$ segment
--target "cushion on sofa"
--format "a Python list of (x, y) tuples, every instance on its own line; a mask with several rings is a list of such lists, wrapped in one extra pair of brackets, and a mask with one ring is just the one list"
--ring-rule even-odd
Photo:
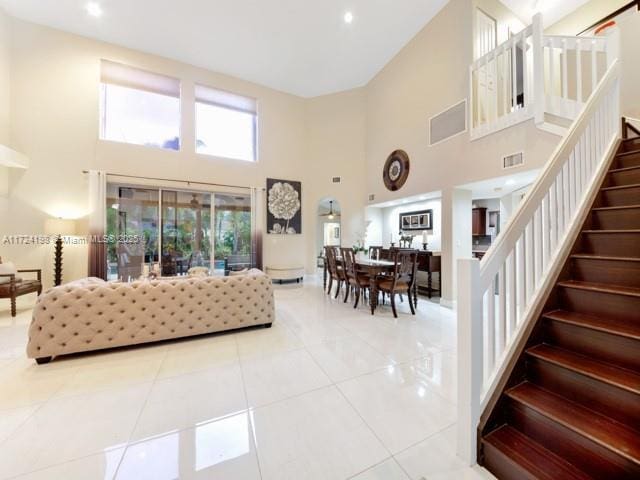
[[(4, 263), (0, 263), (0, 275), (11, 275), (9, 274), (17, 275), (17, 270), (15, 266), (12, 262), (6, 262)], [(6, 283), (10, 283), (10, 277), (6, 276), (0, 276), (0, 285)], [(19, 277), (15, 277), (16, 282), (20, 281)]]

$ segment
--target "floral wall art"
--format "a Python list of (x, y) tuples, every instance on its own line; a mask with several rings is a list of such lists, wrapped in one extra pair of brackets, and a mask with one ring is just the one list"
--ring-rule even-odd
[(296, 181), (280, 180), (267, 178), (267, 232), (271, 234), (301, 234), (301, 183)]

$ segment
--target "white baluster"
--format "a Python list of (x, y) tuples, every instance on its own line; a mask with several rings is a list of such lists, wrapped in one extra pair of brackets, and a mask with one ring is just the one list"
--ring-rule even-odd
[(550, 219), (549, 196), (549, 192), (543, 198), (541, 215), (542, 229), (542, 264), (541, 273), (544, 273), (548, 264), (549, 259), (550, 247)]
[(502, 83), (503, 87), (502, 91), (503, 103), (503, 115), (506, 117), (510, 111), (510, 107), (508, 98), (509, 94), (509, 84), (508, 80), (509, 76), (509, 64), (507, 52), (506, 50), (503, 50), (502, 55)]
[(525, 273), (526, 265), (525, 259), (526, 241), (526, 233), (523, 232), (518, 240), (516, 249), (517, 253), (516, 257), (517, 259), (517, 266), (516, 271), (518, 282), (517, 295), (518, 313), (517, 324), (519, 324), (522, 319), (523, 314), (526, 302), (526, 271)]
[(556, 180), (557, 192), (556, 191), (557, 197), (558, 208), (557, 217), (558, 233), (557, 238), (558, 242), (561, 240), (565, 230), (565, 204), (564, 206), (565, 199), (564, 194), (565, 184), (564, 186), (565, 178), (565, 170), (563, 167), (559, 172), (557, 182)]
[(556, 90), (555, 62), (555, 42), (553, 38), (549, 38), (548, 41), (549, 63), (549, 90), (548, 95), (551, 99), (551, 102), (555, 105), (557, 105)]
[(537, 290), (542, 273), (542, 246), (543, 242), (542, 219), (541, 220), (542, 214), (541, 209), (539, 206), (534, 213), (534, 247), (535, 251), (534, 256), (534, 265), (535, 289)]
[(493, 324), (492, 320), (489, 316), (489, 310), (490, 300), (493, 300), (491, 289), (488, 289), (483, 296), (483, 306), (487, 314), (484, 318), (483, 327), (483, 335), (484, 339), (483, 346), (483, 357), (484, 365), (483, 369), (485, 382), (487, 381), (493, 371), (494, 361), (494, 349)]
[(498, 74), (497, 59), (496, 50), (494, 49), (492, 57), (493, 59), (492, 61), (493, 83), (491, 104), (492, 108), (492, 117), (496, 122), (499, 117), (499, 112), (498, 103), (499, 99), (498, 94), (497, 80)]
[(567, 63), (567, 52), (568, 54), (567, 46), (567, 42), (566, 38), (562, 40), (563, 47), (562, 56), (562, 98), (567, 101), (568, 97), (568, 84)]
[(581, 43), (580, 39), (576, 39), (576, 82), (577, 80), (576, 95), (577, 95), (576, 99), (579, 105), (583, 103), (582, 78), (582, 73), (581, 50)]
[(526, 298), (525, 307), (527, 306), (535, 290), (535, 263), (534, 258), (535, 254), (534, 239), (534, 222), (530, 220), (525, 229), (526, 237), (525, 259), (526, 289)]
[(508, 338), (510, 339), (514, 334), (516, 326), (516, 314), (517, 310), (516, 295), (516, 288), (518, 280), (516, 269), (516, 250), (514, 249), (508, 257), (507, 260), (507, 267), (508, 272), (507, 277), (507, 286), (506, 290), (508, 295), (507, 301), (508, 301)]
[(516, 43), (514, 42), (511, 48), (511, 54), (512, 62), (511, 60), (512, 72), (512, 97), (513, 111), (517, 110), (518, 106), (517, 95), (518, 97), (517, 88), (517, 62), (516, 47)]
[(558, 177), (557, 176), (551, 188), (548, 196), (549, 200), (549, 206), (550, 234), (549, 253), (550, 259), (554, 255), (558, 238), (558, 227), (557, 222), (558, 214), (557, 189)]
[(592, 94), (595, 90), (597, 85), (597, 59), (596, 40), (592, 40), (591, 45), (591, 90)]
[(522, 54), (522, 68), (523, 88), (524, 106), (527, 107), (531, 102), (529, 97), (528, 86), (528, 81), (527, 48), (527, 41), (526, 30), (523, 30), (520, 35), (521, 46)]
[(505, 264), (503, 261), (498, 274), (498, 318), (497, 341), (497, 356), (499, 357), (504, 353), (506, 342), (506, 316), (507, 312), (506, 307), (506, 287), (505, 283), (506, 271)]
[(538, 126), (546, 121), (544, 117), (545, 111), (544, 80), (544, 69), (543, 34), (542, 15), (539, 13), (533, 16), (532, 31), (533, 67), (533, 88), (534, 90), (533, 99), (535, 111), (535, 122)]

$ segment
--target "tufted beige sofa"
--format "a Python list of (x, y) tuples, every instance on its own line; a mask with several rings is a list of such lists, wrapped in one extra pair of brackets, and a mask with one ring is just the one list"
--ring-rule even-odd
[(269, 277), (258, 270), (251, 270), (246, 275), (229, 277), (214, 277), (143, 281), (128, 283), (106, 282), (96, 279), (88, 279), (49, 289), (40, 296), (34, 308), (26, 354), (40, 363), (47, 363), (53, 356), (157, 341), (259, 325), (271, 326), (275, 316), (272, 283)]

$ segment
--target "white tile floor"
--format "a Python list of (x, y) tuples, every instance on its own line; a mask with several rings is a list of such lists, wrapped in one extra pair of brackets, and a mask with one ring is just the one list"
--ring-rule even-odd
[(421, 298), (417, 316), (411, 316), (405, 303), (396, 321), (385, 306), (372, 317), (364, 307), (357, 310), (325, 295), (313, 276), (303, 285), (276, 287), (277, 320), (271, 329), (259, 329), (60, 359), (39, 367), (23, 355), (33, 296), (20, 299), (18, 318), (10, 318), (7, 305), (0, 303), (0, 478), (87, 480), (254, 479), (275, 480), (356, 479), (361, 480), (480, 479), (493, 478), (481, 468), (466, 468), (455, 455), (455, 324), (453, 312)]

